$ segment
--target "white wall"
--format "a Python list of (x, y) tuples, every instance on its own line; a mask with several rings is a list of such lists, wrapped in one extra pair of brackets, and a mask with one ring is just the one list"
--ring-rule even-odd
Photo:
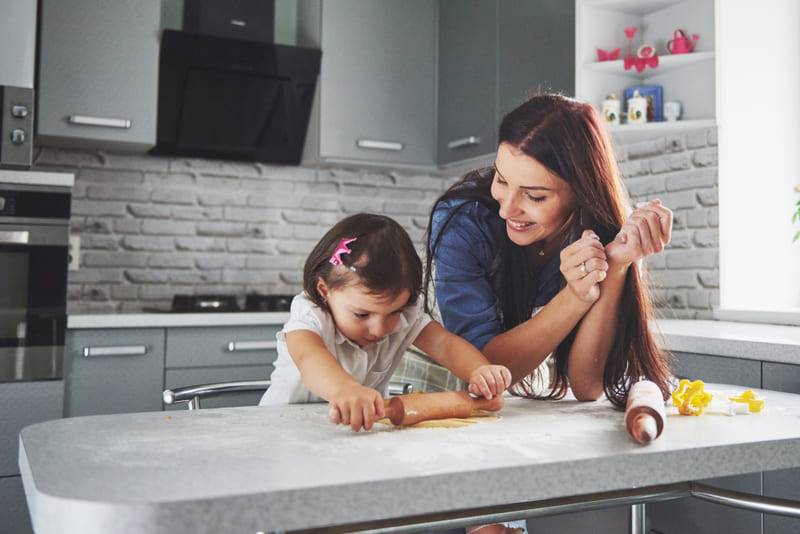
[(722, 309), (781, 311), (800, 310), (800, 244), (791, 244), (796, 228), (790, 223), (793, 205), (800, 196), (793, 192), (794, 185), (800, 182), (800, 3), (795, 0), (718, 0), (717, 5), (717, 108), (719, 144), (720, 305)]

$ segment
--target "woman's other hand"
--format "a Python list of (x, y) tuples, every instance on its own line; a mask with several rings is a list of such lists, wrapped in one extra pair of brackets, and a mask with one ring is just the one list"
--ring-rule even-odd
[(379, 392), (375, 390), (353, 382), (341, 388), (329, 399), (329, 417), (332, 423), (348, 425), (356, 432), (363, 428), (369, 431), (376, 420), (385, 417), (383, 400)]
[(640, 202), (625, 222), (615, 239), (607, 245), (605, 249), (609, 261), (618, 265), (628, 265), (642, 258), (662, 251), (670, 241), (673, 221), (673, 214), (669, 209), (662, 205), (659, 198), (648, 202)]
[(598, 236), (591, 230), (586, 229), (580, 239), (563, 249), (560, 256), (561, 261), (560, 270), (568, 286), (577, 297), (585, 302), (594, 303), (599, 299), (600, 293), (599, 283), (607, 277), (608, 263), (606, 257), (606, 252)]
[(502, 365), (481, 365), (474, 370), (470, 376), (468, 391), (477, 396), (482, 396), (487, 399), (491, 399), (497, 395), (501, 395), (511, 384), (511, 374), (508, 368)]

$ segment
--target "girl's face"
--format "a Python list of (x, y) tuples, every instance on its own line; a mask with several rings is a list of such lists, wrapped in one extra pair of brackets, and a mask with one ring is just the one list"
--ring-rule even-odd
[(395, 296), (389, 296), (372, 294), (363, 286), (359, 284), (346, 286), (335, 290), (329, 290), (324, 281), (320, 278), (317, 285), (318, 292), (327, 303), (337, 327), (340, 332), (352, 342), (361, 347), (376, 343), (392, 332), (399, 322), (401, 310), (408, 304), (410, 293), (407, 289)]
[(492, 197), (500, 204), (499, 216), (505, 220), (507, 233), (511, 241), (520, 246), (527, 246), (539, 242), (545, 243), (562, 229), (574, 211), (575, 197), (571, 187), (566, 181), (551, 172), (537, 161), (509, 144), (503, 142), (498, 149), (495, 164), (495, 173), (491, 188)]

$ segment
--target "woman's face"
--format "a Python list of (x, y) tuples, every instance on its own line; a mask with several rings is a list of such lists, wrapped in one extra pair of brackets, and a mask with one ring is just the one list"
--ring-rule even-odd
[(562, 229), (574, 211), (575, 197), (571, 187), (566, 181), (554, 174), (534, 159), (510, 145), (504, 143), (499, 146), (495, 162), (495, 172), (491, 188), (491, 195), (500, 205), (499, 216), (505, 220), (507, 233), (511, 241), (520, 246), (526, 246), (541, 242), (545, 243)]

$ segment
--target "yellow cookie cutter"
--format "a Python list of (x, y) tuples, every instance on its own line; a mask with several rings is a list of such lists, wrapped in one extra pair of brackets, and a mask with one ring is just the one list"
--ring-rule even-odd
[(704, 382), (700, 380), (690, 381), (687, 379), (681, 379), (675, 392), (672, 393), (672, 400), (681, 415), (686, 415), (699, 416), (709, 404), (714, 396), (710, 393), (705, 391), (705, 386)]
[(764, 399), (759, 398), (753, 391), (752, 389), (748, 389), (739, 395), (728, 397), (729, 400), (733, 402), (747, 404), (749, 413), (759, 413), (763, 408), (765, 403)]

